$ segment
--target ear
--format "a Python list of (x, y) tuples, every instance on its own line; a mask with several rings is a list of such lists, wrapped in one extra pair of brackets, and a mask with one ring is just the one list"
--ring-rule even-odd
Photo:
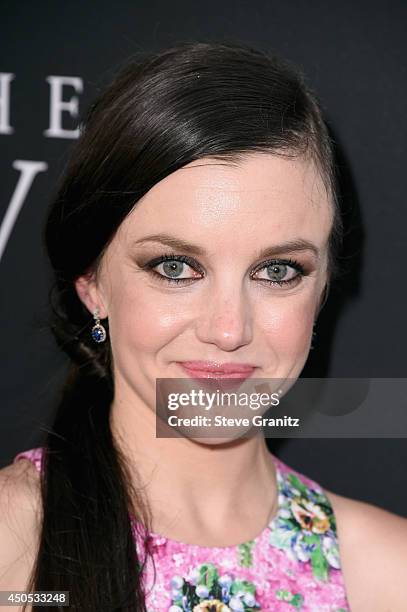
[(99, 310), (99, 315), (100, 319), (107, 318), (108, 314), (99, 289), (96, 283), (94, 272), (89, 272), (77, 278), (74, 282), (75, 288), (80, 299), (92, 315), (97, 307)]

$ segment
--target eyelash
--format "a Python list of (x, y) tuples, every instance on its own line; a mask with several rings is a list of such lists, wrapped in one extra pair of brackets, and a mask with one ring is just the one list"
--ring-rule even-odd
[[(156, 271), (153, 268), (166, 261), (172, 261), (170, 260), (180, 261), (187, 264), (202, 274), (202, 271), (195, 261), (187, 256), (167, 253), (148, 262), (141, 267), (146, 270), (159, 280), (171, 285), (176, 284), (189, 284), (196, 279), (190, 278), (186, 278), (180, 279), (167, 277)], [(262, 269), (274, 264), (281, 265), (288, 265), (297, 270), (298, 274), (286, 281), (274, 281), (270, 279), (253, 279), (261, 282), (265, 282), (270, 285), (289, 286), (296, 282), (300, 276), (304, 276), (306, 273), (304, 268), (300, 263), (295, 260), (289, 258), (287, 259), (272, 259), (262, 263), (261, 265), (256, 268), (255, 273)]]

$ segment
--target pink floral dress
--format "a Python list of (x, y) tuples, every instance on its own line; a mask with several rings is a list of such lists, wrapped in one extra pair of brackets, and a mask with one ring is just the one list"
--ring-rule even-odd
[[(206, 547), (184, 543), (152, 533), (146, 534), (152, 555), (148, 556), (144, 576), (144, 582), (148, 612), (291, 612), (349, 612), (350, 608), (347, 600), (341, 567), (335, 518), (331, 504), (320, 485), (287, 465), (273, 455), (278, 482), (278, 510), (268, 526), (254, 539), (235, 546), (221, 547)], [(14, 460), (27, 457), (40, 471), (41, 465), (42, 447), (18, 453)], [(136, 544), (141, 544), (143, 528), (131, 517)]]

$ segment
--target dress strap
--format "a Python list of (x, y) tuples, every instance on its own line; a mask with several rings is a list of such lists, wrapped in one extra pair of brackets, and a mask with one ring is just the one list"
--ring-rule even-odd
[(270, 534), (269, 540), (272, 545), (284, 551), (291, 559), (304, 563), (311, 563), (313, 577), (322, 581), (329, 580), (330, 571), (341, 569), (336, 521), (332, 506), (322, 487), (317, 483), (273, 456), (275, 461), (279, 493), (278, 500), (278, 512), (269, 524)]

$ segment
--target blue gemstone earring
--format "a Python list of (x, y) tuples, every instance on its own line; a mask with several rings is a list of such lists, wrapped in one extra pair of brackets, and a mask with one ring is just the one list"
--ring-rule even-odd
[(100, 322), (99, 314), (99, 310), (100, 309), (96, 308), (93, 314), (94, 320), (95, 320), (95, 324), (92, 329), (91, 333), (93, 340), (97, 343), (101, 343), (105, 341), (106, 339), (106, 331), (102, 324)]

